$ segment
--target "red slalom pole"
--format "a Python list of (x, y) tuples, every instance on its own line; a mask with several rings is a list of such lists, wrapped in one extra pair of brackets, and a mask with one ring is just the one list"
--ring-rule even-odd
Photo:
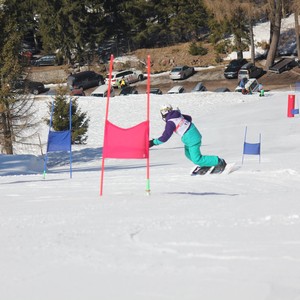
[[(148, 139), (149, 141), (149, 137), (150, 119), (150, 70), (151, 66), (150, 61), (150, 55), (148, 55), (147, 60), (147, 101), (147, 113), (148, 131)], [(149, 147), (148, 149), (147, 165), (146, 178), (146, 191), (147, 195), (150, 195), (150, 154)]]
[(100, 188), (100, 196), (104, 195), (103, 194), (103, 187), (104, 175), (104, 171), (105, 163), (104, 162), (105, 158), (103, 154), (104, 153), (105, 143), (106, 125), (107, 124), (109, 107), (110, 96), (111, 80), (112, 75), (113, 65), (114, 56), (112, 55), (111, 54), (109, 71), (108, 90), (107, 96), (106, 109), (105, 120), (103, 144), (102, 159), (101, 171)]
[(295, 95), (291, 94), (289, 94), (288, 97), (288, 106), (287, 117), (294, 117), (293, 111), (295, 106)]

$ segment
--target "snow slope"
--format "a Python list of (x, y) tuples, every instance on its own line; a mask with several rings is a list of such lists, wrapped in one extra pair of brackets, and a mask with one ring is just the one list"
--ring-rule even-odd
[[(151, 196), (146, 196), (146, 169), (144, 160), (120, 160), (110, 159), (105, 161), (104, 196), (99, 197), (99, 186), (105, 110), (106, 103), (101, 98), (79, 97), (80, 108), (90, 117), (87, 145), (73, 147), (73, 179), (69, 178), (68, 154), (51, 153), (49, 157), (49, 169), (44, 180), (42, 175), (43, 163), (38, 147), (18, 148), (19, 155), (9, 156), (0, 155), (0, 283), (0, 299), (11, 300), (69, 299), (76, 300), (96, 299), (123, 300), (196, 300), (300, 300), (300, 185), (300, 118), (287, 118), (287, 100), (289, 92), (269, 92), (264, 96), (206, 92), (198, 94), (166, 95), (151, 95), (151, 137), (158, 137), (165, 126), (159, 115), (160, 104), (169, 103), (190, 115), (203, 135), (202, 153), (219, 155), (229, 162), (236, 162), (240, 168), (231, 174), (192, 177), (188, 174), (193, 165), (185, 158), (179, 137), (175, 135), (166, 144), (151, 148), (150, 169)], [(146, 118), (146, 94), (111, 98), (109, 119), (121, 127), (133, 126)], [(245, 126), (248, 130), (247, 142), (257, 142), (260, 132), (262, 136), (262, 155), (260, 165), (257, 156), (245, 156), (244, 165), (241, 164)], [(47, 97), (37, 96), (38, 119), (47, 116)], [(43, 145), (47, 139), (47, 127), (41, 122), (40, 135)]]

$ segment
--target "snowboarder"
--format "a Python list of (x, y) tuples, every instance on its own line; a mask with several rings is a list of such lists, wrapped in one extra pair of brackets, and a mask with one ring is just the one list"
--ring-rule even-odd
[(167, 142), (174, 132), (181, 136), (181, 140), (184, 145), (185, 156), (190, 160), (196, 165), (191, 174), (191, 175), (204, 174), (211, 169), (211, 173), (219, 173), (223, 172), (226, 166), (225, 160), (216, 156), (212, 156), (202, 155), (200, 149), (202, 136), (196, 127), (192, 122), (191, 116), (183, 114), (181, 114), (180, 110), (174, 110), (170, 104), (166, 104), (161, 107), (160, 111), (162, 118), (166, 123), (164, 131), (160, 138), (149, 140), (149, 147), (161, 144)]

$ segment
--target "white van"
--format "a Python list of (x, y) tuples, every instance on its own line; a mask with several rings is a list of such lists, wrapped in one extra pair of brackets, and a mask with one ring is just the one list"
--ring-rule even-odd
[[(108, 89), (108, 85), (104, 84), (106, 85), (102, 85), (96, 88), (91, 94), (91, 96), (96, 97), (107, 97)], [(114, 97), (115, 96), (115, 92), (113, 87), (111, 85), (110, 96), (110, 97)]]

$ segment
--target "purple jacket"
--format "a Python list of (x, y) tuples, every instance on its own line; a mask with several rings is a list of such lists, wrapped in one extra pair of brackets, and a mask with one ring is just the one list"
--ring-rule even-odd
[(173, 110), (169, 112), (166, 117), (166, 122), (165, 129), (161, 136), (157, 139), (160, 143), (164, 143), (169, 140), (172, 135), (176, 129), (176, 126), (174, 122), (168, 120), (172, 119), (181, 117), (182, 115), (187, 121), (191, 122), (192, 120), (191, 116), (182, 114), (181, 113), (179, 110)]

